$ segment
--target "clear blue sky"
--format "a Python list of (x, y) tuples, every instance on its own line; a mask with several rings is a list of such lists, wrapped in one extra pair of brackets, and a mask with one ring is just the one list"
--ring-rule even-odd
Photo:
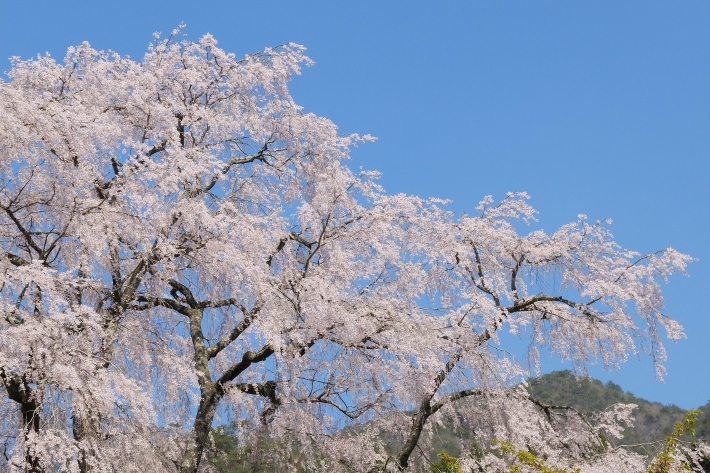
[(389, 191), (453, 199), (454, 211), (472, 210), (485, 194), (501, 197), (508, 191), (527, 190), (540, 214), (540, 226), (550, 231), (584, 212), (592, 219), (614, 218), (612, 229), (620, 244), (646, 253), (669, 245), (700, 259), (690, 267), (690, 278), (674, 277), (667, 289), (667, 311), (685, 326), (689, 338), (669, 347), (666, 384), (655, 381), (650, 361), (631, 359), (618, 373), (606, 374), (594, 368), (590, 374), (605, 380), (610, 379), (638, 396), (687, 408), (704, 404), (710, 399), (710, 237), (710, 163), (710, 2), (608, 1), (475, 2), (471, 1), (212, 1), (4, 1), (0, 10), (0, 71), (9, 69), (8, 56), (30, 57), (46, 51), (60, 59), (68, 46), (88, 40), (93, 46), (140, 58), (156, 30), (167, 33), (184, 20), (190, 40), (208, 32), (218, 39), (222, 47), (239, 55), (292, 41), (305, 45), (316, 64), (293, 81), (292, 92), (304, 109), (331, 118), (343, 132), (371, 133), (380, 139), (355, 150), (353, 163), (384, 172), (382, 182)]

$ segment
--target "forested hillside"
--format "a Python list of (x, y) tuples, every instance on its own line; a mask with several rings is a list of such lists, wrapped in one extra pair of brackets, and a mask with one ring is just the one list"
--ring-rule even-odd
[[(665, 405), (640, 398), (622, 390), (620, 386), (610, 381), (605, 384), (595, 379), (577, 377), (569, 371), (556, 371), (531, 380), (529, 384), (531, 394), (549, 404), (572, 406), (581, 412), (590, 412), (599, 411), (617, 403), (631, 403), (639, 405), (634, 412), (635, 421), (634, 426), (624, 432), (623, 444), (632, 444), (649, 442), (661, 439), (672, 431), (674, 424), (682, 419), (685, 411), (676, 405)], [(701, 412), (696, 423), (696, 438), (710, 439), (710, 401), (704, 406), (698, 408)]]

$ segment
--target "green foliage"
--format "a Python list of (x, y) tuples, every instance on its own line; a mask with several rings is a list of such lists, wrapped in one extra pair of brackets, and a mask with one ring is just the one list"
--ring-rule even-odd
[(432, 473), (464, 473), (461, 467), (457, 458), (448, 454), (446, 450), (443, 450), (437, 455), (440, 459), (440, 461), (436, 463), (431, 465), (431, 469)]
[(213, 448), (207, 452), (207, 456), (209, 463), (215, 467), (218, 471), (228, 473), (239, 473), (237, 465), (242, 461), (243, 453), (239, 447), (234, 427), (230, 425), (228, 426), (221, 426), (212, 430), (213, 444)]
[[(684, 434), (695, 435), (695, 431), (694, 427), (700, 410), (692, 409), (685, 414), (682, 421), (676, 423), (671, 434), (666, 437), (666, 441), (661, 451), (655, 458), (647, 470), (647, 473), (670, 473), (673, 465), (674, 456), (677, 452), (678, 443), (680, 439)], [(681, 460), (680, 470), (690, 471), (692, 467), (686, 462)]]
[(236, 426), (231, 424), (212, 429), (213, 447), (205, 452), (207, 462), (215, 468), (219, 473), (269, 473), (280, 470), (279, 464), (263, 453), (279, 447), (272, 442), (262, 438), (253, 445), (239, 445)]
[(509, 442), (503, 441), (499, 441), (493, 440), (494, 445), (499, 443), (502, 453), (513, 457), (513, 462), (509, 467), (509, 473), (520, 473), (523, 471), (522, 467), (527, 467), (526, 471), (533, 471), (543, 473), (579, 473), (580, 469), (571, 470), (563, 469), (547, 466), (544, 459), (539, 458), (536, 454), (528, 450), (523, 450), (519, 449)]

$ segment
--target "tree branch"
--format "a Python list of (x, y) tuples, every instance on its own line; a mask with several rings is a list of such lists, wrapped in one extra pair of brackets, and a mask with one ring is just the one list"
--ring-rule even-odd
[(226, 347), (240, 336), (252, 323), (256, 317), (260, 309), (258, 306), (250, 311), (245, 310), (243, 307), (241, 309), (245, 317), (236, 327), (235, 326), (229, 334), (214, 345), (210, 346), (207, 350), (207, 356), (211, 359), (218, 355)]
[(251, 351), (251, 350), (244, 353), (241, 360), (227, 369), (217, 381), (217, 384), (225, 385), (233, 380), (253, 364), (263, 361), (270, 357), (274, 352), (273, 348), (269, 345), (266, 345), (257, 352)]

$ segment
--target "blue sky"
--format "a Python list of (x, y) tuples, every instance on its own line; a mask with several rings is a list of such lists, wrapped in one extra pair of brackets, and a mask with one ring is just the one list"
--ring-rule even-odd
[[(225, 49), (240, 55), (292, 41), (305, 45), (316, 64), (294, 80), (291, 92), (304, 109), (332, 119), (345, 132), (371, 133), (380, 139), (353, 150), (353, 165), (383, 171), (382, 183), (389, 191), (453, 199), (453, 211), (471, 210), (487, 193), (499, 198), (509, 191), (527, 191), (540, 214), (539, 226), (549, 231), (585, 212), (591, 220), (613, 218), (612, 230), (622, 245), (645, 253), (670, 246), (699, 258), (690, 268), (690, 278), (674, 277), (666, 288), (667, 311), (685, 326), (689, 339), (669, 345), (666, 384), (655, 381), (649, 359), (631, 359), (617, 373), (605, 374), (599, 368), (589, 371), (593, 376), (613, 381), (640, 397), (690, 408), (710, 401), (710, 304), (706, 303), (710, 278), (710, 185), (706, 182), (710, 176), (710, 2), (695, 0), (683, 2), (633, 1), (526, 2), (420, 1), (209, 1), (27, 1), (4, 2), (0, 18), (0, 71), (9, 69), (8, 56), (27, 58), (46, 52), (61, 59), (69, 46), (88, 40), (94, 47), (140, 58), (155, 31), (168, 32), (183, 21), (190, 40), (211, 32)], [(550, 362), (548, 370), (565, 366)]]

